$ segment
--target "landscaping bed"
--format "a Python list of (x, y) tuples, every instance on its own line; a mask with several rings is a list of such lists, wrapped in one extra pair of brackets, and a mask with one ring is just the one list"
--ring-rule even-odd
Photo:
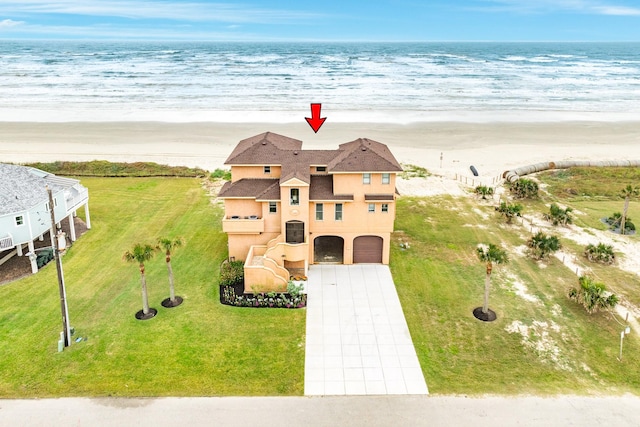
[(267, 293), (257, 293), (237, 294), (233, 286), (225, 285), (220, 285), (220, 303), (240, 307), (269, 308), (306, 308), (307, 298), (306, 294), (277, 293), (273, 292)]

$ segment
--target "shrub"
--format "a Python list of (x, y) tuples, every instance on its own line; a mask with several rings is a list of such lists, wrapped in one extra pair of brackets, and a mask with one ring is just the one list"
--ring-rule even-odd
[(220, 272), (220, 279), (219, 283), (223, 286), (235, 286), (244, 283), (244, 263), (241, 261), (226, 261), (221, 265)]
[(500, 205), (494, 209), (499, 212), (505, 218), (507, 223), (511, 225), (513, 218), (521, 216), (521, 213), (523, 209), (522, 205), (518, 204), (509, 203), (509, 202), (502, 201)]
[(519, 199), (526, 198), (537, 198), (538, 196), (539, 187), (537, 183), (530, 179), (525, 178), (521, 178), (509, 184), (509, 188), (511, 192), (514, 197)]
[(568, 294), (569, 298), (583, 305), (589, 314), (596, 312), (601, 309), (612, 308), (618, 303), (618, 297), (610, 292), (606, 291), (605, 285), (602, 283), (597, 283), (587, 276), (581, 276), (578, 281), (580, 286), (577, 288), (575, 287), (570, 289)]
[(494, 194), (494, 190), (492, 187), (482, 186), (484, 185), (480, 185), (475, 188), (475, 194), (481, 196), (482, 199), (485, 200), (487, 199), (487, 196), (491, 196)]
[(411, 164), (402, 164), (403, 171), (399, 176), (404, 179), (417, 178), (425, 178), (431, 175), (426, 168)]
[(230, 181), (231, 179), (231, 171), (229, 170), (217, 168), (210, 174), (210, 178), (213, 179), (221, 179), (226, 181)]
[(287, 285), (287, 293), (288, 293), (293, 297), (297, 297), (301, 295), (304, 287), (305, 286), (301, 284), (297, 284), (292, 281), (289, 281)]
[[(609, 217), (604, 220), (608, 225), (610, 229), (615, 231), (619, 230), (622, 218), (622, 214), (619, 212), (615, 212)], [(625, 234), (631, 231), (631, 232), (636, 230), (635, 226), (630, 217), (625, 218)]]
[(183, 166), (171, 166), (163, 165), (152, 162), (136, 162), (132, 163), (112, 162), (101, 160), (92, 160), (94, 161), (82, 162), (60, 161), (49, 163), (28, 163), (27, 165), (48, 172), (60, 175), (81, 176), (116, 177), (145, 177), (164, 176), (187, 177), (202, 177), (206, 176), (206, 172), (202, 169), (198, 168), (191, 168)]
[(293, 295), (289, 293), (279, 293), (271, 292), (267, 293), (245, 294), (238, 294), (232, 286), (224, 286), (220, 285), (220, 303), (240, 307), (267, 308), (302, 308), (306, 306), (307, 300), (307, 295), (301, 293), (297, 295)]
[(561, 245), (557, 236), (549, 236), (542, 232), (538, 232), (527, 241), (527, 245), (529, 248), (529, 255), (538, 260), (548, 257), (551, 253), (555, 252), (561, 248)]
[(596, 245), (590, 244), (585, 247), (584, 255), (589, 261), (602, 263), (603, 264), (613, 264), (615, 260), (615, 255), (613, 249), (611, 245), (607, 245), (603, 243), (599, 243)]
[(550, 212), (543, 215), (544, 219), (551, 222), (554, 226), (561, 225), (565, 226), (572, 223), (572, 218), (569, 212), (572, 212), (572, 208), (568, 207), (565, 209), (560, 208), (556, 203), (552, 203), (550, 207)]

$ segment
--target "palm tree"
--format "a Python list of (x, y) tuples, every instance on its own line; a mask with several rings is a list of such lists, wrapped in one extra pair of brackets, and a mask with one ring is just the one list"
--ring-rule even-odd
[(570, 214), (572, 212), (572, 208), (568, 207), (564, 209), (560, 208), (556, 203), (552, 203), (550, 207), (550, 212), (543, 215), (546, 220), (552, 222), (553, 226), (560, 225), (565, 226), (572, 223), (572, 218)]
[(140, 320), (145, 320), (154, 317), (158, 312), (153, 308), (149, 308), (145, 272), (145, 262), (149, 261), (154, 256), (154, 248), (150, 245), (146, 244), (144, 245), (137, 243), (131, 251), (126, 251), (123, 255), (123, 260), (130, 262), (138, 262), (141, 276), (142, 294), (143, 309), (136, 314), (136, 318)]
[(493, 268), (493, 264), (503, 264), (508, 262), (508, 258), (506, 252), (493, 244), (489, 244), (488, 246), (481, 245), (477, 247), (477, 254), (480, 261), (486, 263), (486, 271), (484, 297), (484, 303), (481, 309), (482, 314), (478, 313), (478, 307), (474, 311), (474, 315), (481, 320), (490, 321), (495, 319), (495, 313), (489, 310), (488, 305), (491, 275)]
[(610, 292), (606, 291), (606, 288), (604, 284), (595, 282), (588, 276), (581, 276), (578, 281), (580, 286), (577, 288), (571, 288), (568, 295), (570, 299), (572, 299), (583, 305), (589, 314), (591, 314), (601, 309), (613, 308), (618, 302), (618, 297)]
[(515, 204), (503, 201), (502, 201), (500, 205), (494, 209), (499, 212), (503, 216), (505, 217), (507, 224), (511, 224), (514, 217), (520, 216), (523, 209), (523, 206), (519, 204)]
[(595, 262), (599, 262), (605, 264), (613, 264), (615, 261), (615, 254), (611, 245), (607, 245), (601, 242), (596, 245), (592, 244), (588, 244), (585, 248), (584, 254), (589, 261)]
[(625, 200), (624, 207), (621, 220), (620, 231), (621, 234), (625, 234), (625, 225), (629, 203), (631, 197), (637, 197), (640, 193), (640, 188), (637, 186), (633, 188), (630, 184), (621, 190), (620, 194)]
[(475, 188), (475, 194), (481, 196), (482, 200), (486, 200), (488, 195), (489, 196), (493, 196), (495, 190), (491, 187), (486, 186), (482, 185), (480, 185)]
[(527, 245), (530, 249), (530, 255), (535, 259), (540, 260), (547, 257), (551, 253), (555, 252), (561, 248), (560, 242), (557, 236), (549, 236), (542, 232), (538, 232), (527, 241)]
[(159, 238), (157, 242), (157, 248), (165, 251), (165, 259), (168, 271), (170, 288), (170, 297), (162, 301), (162, 305), (168, 308), (175, 307), (181, 304), (183, 300), (180, 296), (175, 297), (174, 278), (171, 263), (171, 252), (176, 248), (182, 246), (184, 242), (182, 238), (179, 237), (174, 239), (164, 238)]
[(521, 178), (516, 181), (509, 184), (509, 188), (513, 196), (518, 199), (527, 198), (529, 199), (538, 197), (539, 188), (538, 184), (534, 181), (530, 179), (525, 178)]

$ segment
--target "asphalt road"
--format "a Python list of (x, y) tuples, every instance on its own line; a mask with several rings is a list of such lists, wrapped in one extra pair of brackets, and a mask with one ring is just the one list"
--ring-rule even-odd
[(117, 399), (113, 398), (81, 398), (14, 400), (0, 400), (0, 426), (132, 426), (145, 425), (157, 427), (168, 426), (297, 426), (462, 426), (477, 425), (502, 427), (507, 426), (564, 426), (597, 426), (640, 427), (640, 396), (625, 395), (618, 397), (592, 397), (562, 396), (549, 398), (533, 397), (485, 397), (481, 398), (414, 396), (272, 397), (168, 398)]

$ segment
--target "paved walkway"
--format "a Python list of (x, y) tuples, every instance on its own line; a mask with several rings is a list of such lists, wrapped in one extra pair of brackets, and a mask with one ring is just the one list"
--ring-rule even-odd
[(375, 395), (398, 394), (425, 395), (428, 391), (388, 266), (360, 264), (356, 265), (314, 265), (309, 269), (307, 287), (308, 298), (306, 330), (305, 382), (305, 395)]

